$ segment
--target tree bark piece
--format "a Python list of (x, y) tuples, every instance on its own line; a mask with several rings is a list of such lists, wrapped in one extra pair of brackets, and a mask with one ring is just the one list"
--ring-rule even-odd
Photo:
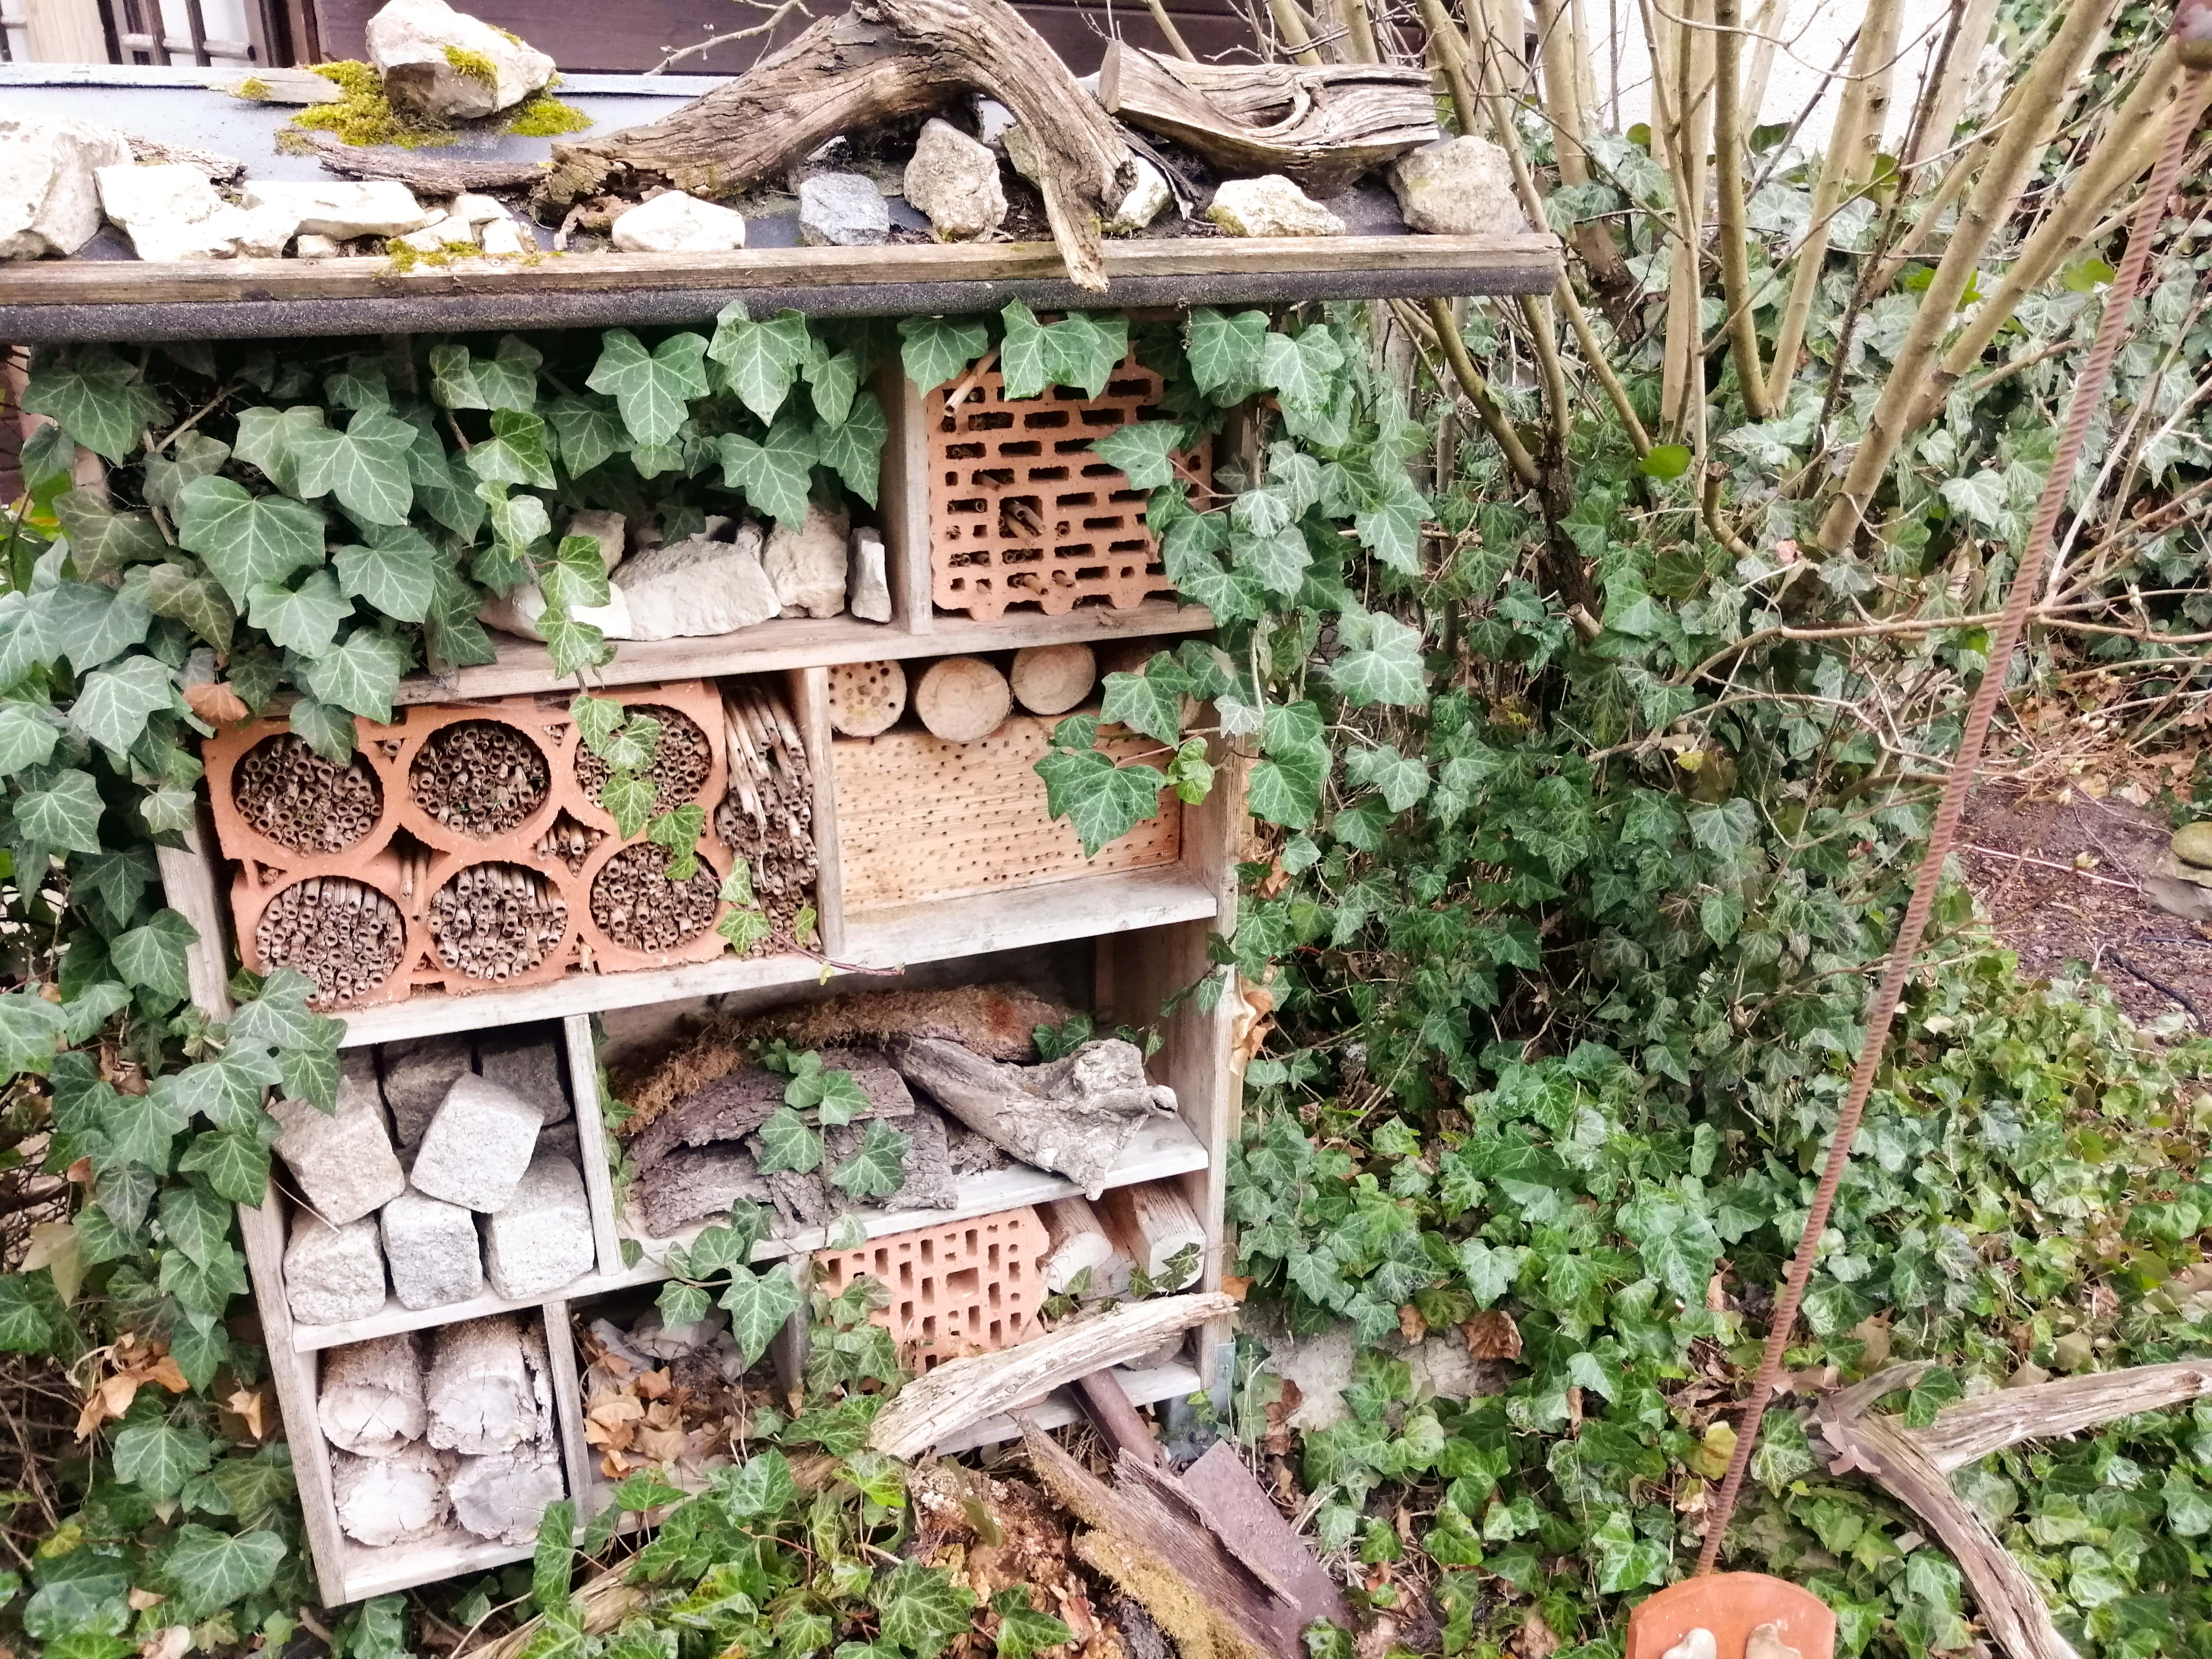
[(1280, 173), (1320, 195), (1341, 191), (1363, 172), (1442, 137), (1436, 124), (1431, 77), (1427, 71), (1361, 64), (1296, 68), (1278, 64), (1213, 64), (1179, 62), (1116, 41), (1109, 44), (1099, 75), (1099, 100), (1106, 111), (1144, 129), (1173, 138), (1235, 174)]
[(455, 1460), (418, 1443), (404, 1445), (390, 1456), (357, 1456), (340, 1449), (332, 1452), (332, 1491), (341, 1531), (359, 1543), (374, 1547), (421, 1541), (441, 1531), (450, 1512), (447, 1482)]
[(1221, 1293), (1200, 1293), (1132, 1304), (1005, 1350), (947, 1360), (902, 1390), (872, 1425), (868, 1443), (878, 1451), (909, 1461), (951, 1434), (1061, 1385), (1153, 1347), (1170, 1335), (1234, 1311), (1234, 1301)]
[(1036, 31), (1004, 0), (858, 0), (847, 14), (816, 21), (787, 48), (660, 121), (573, 145), (556, 145), (549, 194), (562, 203), (603, 191), (621, 173), (654, 175), (701, 194), (724, 195), (782, 169), (837, 135), (943, 108), (962, 92), (981, 91), (1006, 106), (1038, 154), (1040, 185), (1054, 234), (1075, 285), (1097, 292), (1105, 289), (1101, 226), (1136, 180), (1130, 153), (1112, 123)]
[(829, 670), (828, 701), (831, 729), (841, 735), (871, 738), (890, 729), (905, 711), (908, 693), (903, 667), (896, 660), (833, 665)]
[[(754, 1065), (706, 1084), (662, 1115), (630, 1142), (629, 1155), (641, 1171), (647, 1171), (678, 1147), (698, 1147), (718, 1142), (733, 1142), (756, 1130), (781, 1106), (789, 1078)], [(913, 1098), (897, 1072), (861, 1055), (831, 1049), (821, 1054), (827, 1070), (849, 1070), (872, 1109), (863, 1116), (905, 1116), (915, 1109)]]
[(537, 1436), (539, 1416), (536, 1382), (544, 1376), (543, 1339), (533, 1332), (539, 1356), (534, 1368), (526, 1352), (526, 1333), (516, 1315), (499, 1315), (444, 1327), (437, 1334), (430, 1371), (426, 1382), (427, 1437), (431, 1445), (474, 1457), (507, 1451)]
[(989, 663), (973, 656), (940, 659), (925, 672), (915, 692), (914, 705), (918, 716), (927, 731), (946, 742), (968, 743), (988, 736), (1002, 725), (1012, 710), (1012, 693), (1005, 675)]
[(909, 1084), (918, 1086), (951, 1115), (1024, 1161), (1075, 1181), (1094, 1201), (1101, 1195), (1122, 1152), (1148, 1117), (1173, 1115), (1176, 1100), (1170, 1089), (1148, 1083), (1136, 1047), (1119, 1038), (1091, 1042), (1061, 1060), (1028, 1068), (989, 1061), (957, 1043), (927, 1038), (899, 1043), (890, 1052), (891, 1064)]
[(416, 1335), (402, 1334), (331, 1349), (325, 1360), (317, 1413), (325, 1437), (341, 1449), (366, 1458), (389, 1457), (422, 1437), (427, 1422), (422, 1356)]
[(1075, 708), (1089, 696), (1099, 673), (1091, 647), (1079, 643), (1023, 648), (1015, 654), (1010, 676), (1012, 696), (1027, 712), (1043, 716), (1057, 715)]
[(1065, 1295), (1084, 1273), (1084, 1297), (1118, 1296), (1127, 1289), (1133, 1264), (1107, 1231), (1092, 1205), (1082, 1197), (1068, 1197), (1038, 1206), (1050, 1245), (1041, 1268), (1048, 1293)]
[(1181, 1290), (1197, 1278), (1203, 1266), (1206, 1231), (1196, 1212), (1170, 1181), (1153, 1181), (1115, 1188), (1104, 1194), (1099, 1206), (1102, 1216), (1126, 1254), (1159, 1291)]

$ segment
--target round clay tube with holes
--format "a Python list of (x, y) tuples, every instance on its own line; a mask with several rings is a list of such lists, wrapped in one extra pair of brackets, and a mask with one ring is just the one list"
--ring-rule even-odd
[(923, 675), (914, 695), (915, 709), (926, 728), (941, 739), (961, 744), (990, 736), (1005, 720), (1012, 709), (1012, 696), (1006, 677), (987, 661), (971, 657), (955, 657), (937, 660)]
[(839, 735), (872, 738), (896, 723), (907, 705), (908, 684), (903, 667), (896, 660), (836, 664), (828, 670), (828, 702), (831, 727)]
[(1059, 715), (1076, 708), (1088, 697), (1097, 678), (1097, 663), (1091, 648), (1079, 643), (1024, 648), (1015, 653), (1010, 680), (1013, 696), (1027, 712), (1042, 716)]

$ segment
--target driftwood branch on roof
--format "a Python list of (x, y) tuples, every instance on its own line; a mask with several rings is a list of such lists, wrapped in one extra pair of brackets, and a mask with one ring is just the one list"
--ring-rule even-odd
[(565, 204), (611, 188), (631, 194), (643, 178), (659, 178), (697, 194), (725, 196), (781, 171), (835, 137), (939, 109), (965, 92), (982, 91), (1008, 106), (1038, 150), (1040, 185), (1054, 237), (1075, 284), (1095, 291), (1105, 289), (1101, 225), (1135, 180), (1134, 165), (1117, 129), (1039, 34), (1004, 0), (856, 0), (849, 12), (815, 22), (787, 47), (658, 122), (555, 149), (555, 167), (546, 188), (550, 199)]
[(1109, 43), (1098, 79), (1098, 100), (1107, 112), (1132, 125), (1173, 138), (1234, 174), (1279, 173), (1323, 195), (1340, 189), (1366, 170), (1440, 137), (1429, 72), (1364, 64), (1299, 68), (1280, 64), (1215, 64), (1170, 59), (1118, 41)]
[(466, 191), (529, 189), (546, 177), (546, 164), (541, 161), (453, 161), (412, 154), (398, 155), (349, 145), (329, 132), (307, 134), (317, 151), (323, 168), (344, 177), (362, 179), (395, 179), (427, 196), (453, 196)]
[(1913, 1382), (1929, 1367), (1923, 1364), (1896, 1367), (1826, 1398), (1814, 1408), (1812, 1427), (1832, 1453), (1832, 1474), (1863, 1473), (1917, 1513), (1954, 1557), (1971, 1589), (1989, 1636), (2008, 1659), (2079, 1659), (2075, 1650), (2057, 1629), (2039, 1588), (1976, 1510), (1953, 1492), (1948, 1477), (1958, 1468), (2016, 1443), (2065, 1434), (2212, 1393), (2212, 1362), (2183, 1362), (2079, 1377), (1985, 1395), (1945, 1409), (1928, 1429), (1909, 1430), (1900, 1417), (1877, 1414), (1873, 1408), (1883, 1396)]

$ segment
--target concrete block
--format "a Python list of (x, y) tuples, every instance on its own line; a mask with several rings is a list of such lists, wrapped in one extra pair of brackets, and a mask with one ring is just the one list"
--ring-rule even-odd
[(482, 1292), (484, 1278), (473, 1212), (464, 1207), (412, 1190), (387, 1203), (380, 1216), (383, 1249), (395, 1293), (405, 1309), (421, 1310), (466, 1300)]
[(562, 1047), (556, 1036), (526, 1028), (513, 1033), (479, 1033), (476, 1040), (477, 1070), (487, 1080), (501, 1085), (541, 1110), (541, 1121), (549, 1125), (568, 1118), (572, 1109), (566, 1087)]
[(309, 1325), (330, 1325), (371, 1316), (383, 1310), (387, 1285), (376, 1222), (363, 1218), (334, 1228), (304, 1210), (295, 1216), (283, 1266), (287, 1297), (295, 1322)]
[(454, 1080), (471, 1069), (471, 1046), (466, 1036), (447, 1034), (386, 1043), (380, 1048), (384, 1098), (391, 1112), (399, 1145), (409, 1146), (417, 1145)]
[(457, 1078), (422, 1138), (409, 1176), (416, 1191), (479, 1212), (492, 1212), (505, 1207), (530, 1164), (540, 1127), (538, 1109), (506, 1089), (471, 1073)]
[(327, 1115), (311, 1103), (283, 1099), (270, 1108), (283, 1131), (275, 1145), (309, 1205), (329, 1224), (338, 1227), (368, 1215), (405, 1189), (406, 1179), (393, 1150), (377, 1086), (373, 1059), (367, 1050), (353, 1050), (345, 1054), (335, 1110)]
[(494, 1290), (503, 1297), (519, 1301), (550, 1292), (592, 1269), (595, 1258), (588, 1202), (580, 1175), (574, 1163), (555, 1155), (535, 1158), (507, 1206), (483, 1221), (487, 1271)]

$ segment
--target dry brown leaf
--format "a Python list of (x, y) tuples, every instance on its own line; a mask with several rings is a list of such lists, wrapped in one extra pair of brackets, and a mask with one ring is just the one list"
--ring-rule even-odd
[(1522, 1342), (1517, 1326), (1510, 1313), (1501, 1308), (1481, 1311), (1461, 1326), (1472, 1358), (1492, 1360), (1510, 1360), (1519, 1358), (1522, 1351)]
[(1561, 1639), (1552, 1629), (1538, 1610), (1531, 1608), (1511, 1644), (1519, 1659), (1550, 1659), (1562, 1646)]
[(671, 1463), (681, 1459), (686, 1449), (686, 1437), (679, 1427), (647, 1427), (641, 1430), (637, 1434), (635, 1449), (647, 1461), (656, 1463)]
[(1398, 1322), (1401, 1337), (1407, 1344), (1418, 1344), (1425, 1338), (1429, 1328), (1425, 1318), (1413, 1304), (1407, 1303), (1398, 1308)]
[(1240, 1304), (1244, 1301), (1254, 1281), (1253, 1277), (1238, 1275), (1224, 1275), (1220, 1281), (1221, 1291)]
[(194, 714), (209, 724), (218, 727), (235, 724), (251, 718), (252, 709), (226, 682), (210, 682), (185, 688), (185, 700)]
[(1728, 1305), (1724, 1272), (1716, 1271), (1711, 1277), (1705, 1290), (1705, 1306), (1708, 1311), (1726, 1311)]
[(659, 1401), (667, 1398), (673, 1386), (668, 1370), (665, 1368), (641, 1372), (634, 1380), (634, 1385), (639, 1396), (647, 1401)]
[(240, 1419), (257, 1443), (268, 1438), (264, 1413), (267, 1407), (266, 1395), (261, 1389), (240, 1387), (223, 1401), (225, 1408)]
[(142, 1659), (183, 1659), (193, 1645), (190, 1626), (179, 1625), (163, 1628), (139, 1644), (138, 1651)]
[(1577, 1433), (1583, 1419), (1583, 1395), (1580, 1386), (1571, 1386), (1565, 1392), (1565, 1397), (1570, 1435)]

